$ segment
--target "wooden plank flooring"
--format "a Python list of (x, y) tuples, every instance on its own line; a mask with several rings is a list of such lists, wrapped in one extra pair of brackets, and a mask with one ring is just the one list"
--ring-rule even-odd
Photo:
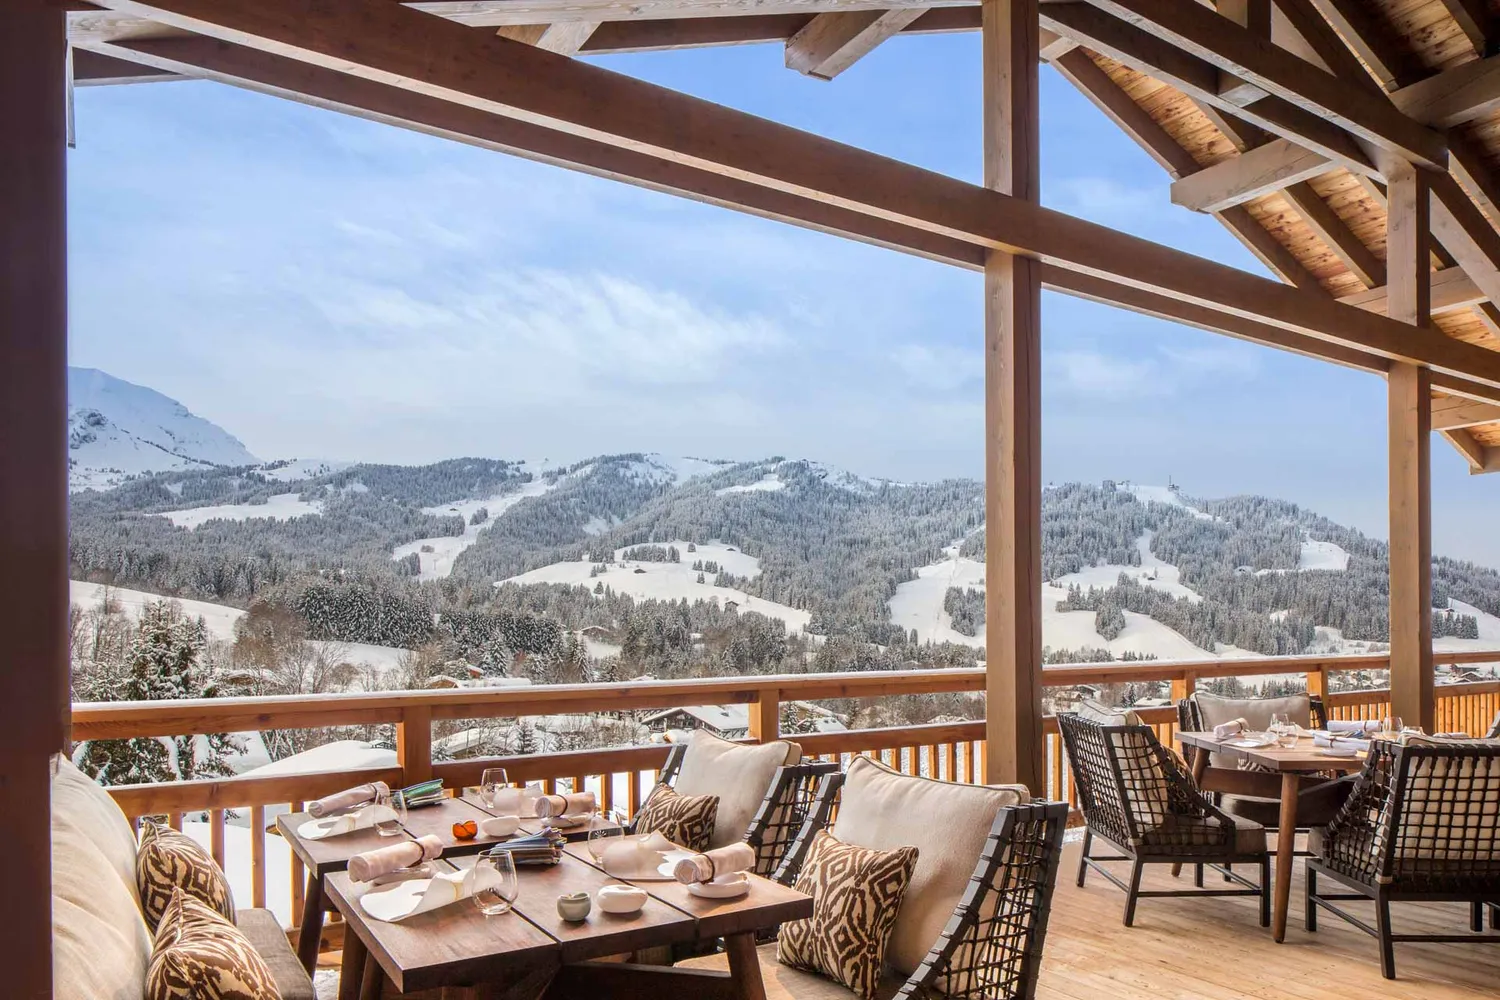
[[(1390, 1000), (1493, 1000), (1500, 995), (1500, 944), (1396, 944), (1396, 982), (1381, 979), (1376, 941), (1328, 913), (1322, 912), (1315, 935), (1303, 929), (1303, 860), (1298, 858), (1286, 942), (1278, 946), (1259, 925), (1254, 898), (1149, 898), (1139, 901), (1134, 928), (1122, 926), (1124, 894), (1093, 872), (1082, 890), (1075, 886), (1079, 845), (1071, 844), (1065, 852), (1054, 899), (1038, 993), (1039, 1000), (1093, 1000), (1097, 998), (1211, 1000), (1345, 1000), (1367, 994)], [(1398, 904), (1393, 915), (1396, 933), (1466, 933), (1469, 919), (1466, 904)], [(1168, 865), (1148, 867), (1143, 888), (1192, 887), (1190, 869), (1175, 886)], [(1361, 918), (1373, 922), (1373, 904), (1348, 903)]]

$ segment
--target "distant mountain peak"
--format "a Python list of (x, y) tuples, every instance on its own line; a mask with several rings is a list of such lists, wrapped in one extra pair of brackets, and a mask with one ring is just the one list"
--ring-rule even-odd
[(235, 437), (215, 424), (190, 412), (184, 405), (154, 390), (119, 379), (98, 369), (68, 368), (69, 434), (68, 438), (70, 486), (71, 490), (108, 489), (134, 476), (164, 471), (257, 464), (258, 459)]

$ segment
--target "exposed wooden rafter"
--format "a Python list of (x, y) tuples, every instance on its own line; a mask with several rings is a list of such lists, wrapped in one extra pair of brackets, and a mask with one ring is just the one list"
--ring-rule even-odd
[(1275, 139), (1268, 143), (1183, 177), (1172, 184), (1170, 196), (1173, 203), (1196, 211), (1215, 212), (1250, 201), (1263, 195), (1326, 173), (1331, 169), (1326, 158), (1286, 139)]
[(582, 21), (564, 21), (547, 24), (501, 26), (496, 30), (499, 36), (526, 43), (548, 51), (567, 56), (575, 56), (600, 24), (596, 22)]
[(1467, 429), (1451, 429), (1440, 431), (1441, 435), (1462, 455), (1469, 464), (1471, 474), (1476, 475), (1500, 471), (1500, 448), (1490, 447), (1483, 444)]
[(1390, 100), (1407, 116), (1437, 128), (1451, 128), (1489, 115), (1500, 108), (1500, 55), (1474, 60), (1403, 87), (1391, 94)]
[[(1471, 308), (1487, 300), (1487, 295), (1468, 274), (1458, 267), (1446, 267), (1433, 273), (1430, 284), (1432, 314), (1439, 314)], [(1338, 297), (1341, 302), (1379, 313), (1387, 312), (1387, 289), (1382, 285)]]
[(882, 10), (906, 7), (941, 7), (974, 6), (974, 0), (841, 0), (822, 4), (814, 0), (635, 0), (627, 4), (614, 0), (404, 0), (407, 6), (463, 23), (478, 26), (553, 23), (569, 20), (595, 21), (646, 20), (688, 17), (734, 17), (753, 12), (760, 14), (806, 14), (833, 11)]
[(1422, 67), (1388, 31), (1366, 0), (1310, 0), (1375, 76), (1384, 89), (1393, 90), (1426, 75)]
[(1442, 431), (1462, 429), (1492, 423), (1500, 423), (1500, 407), (1494, 404), (1480, 403), (1454, 396), (1435, 396), (1432, 403), (1431, 423), (1433, 431)]
[(98, 86), (156, 82), (184, 79), (181, 75), (86, 50), (75, 49), (72, 54), (72, 81), (77, 86)]
[(1367, 67), (1318, 8), (1314, 0), (1276, 0), (1276, 5), (1290, 26), (1329, 72), (1341, 79), (1357, 85), (1374, 93), (1383, 93), (1384, 89), (1371, 74)]
[(821, 79), (831, 80), (870, 52), (884, 41), (900, 32), (925, 12), (920, 6), (887, 10), (857, 11), (819, 14), (786, 42), (785, 59), (787, 67), (801, 73)]
[(1288, 186), (1282, 193), (1293, 208), (1323, 244), (1329, 248), (1358, 280), (1369, 289), (1386, 284), (1386, 266), (1349, 228), (1322, 197), (1306, 181)]
[(1494, 34), (1494, 16), (1489, 8), (1488, 0), (1442, 0), (1443, 5), (1459, 26), (1476, 52), (1482, 56), (1489, 54)]

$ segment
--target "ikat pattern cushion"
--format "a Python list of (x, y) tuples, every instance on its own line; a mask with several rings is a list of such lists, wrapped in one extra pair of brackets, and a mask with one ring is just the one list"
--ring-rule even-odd
[(795, 883), (796, 890), (814, 897), (813, 917), (784, 923), (778, 935), (778, 960), (786, 965), (823, 973), (867, 1000), (877, 996), (888, 941), (918, 857), (917, 847), (905, 847), (884, 851), (844, 844), (825, 831), (817, 832)]
[(146, 1000), (282, 1000), (271, 970), (244, 934), (214, 909), (180, 889), (174, 890), (160, 918), (147, 979)]
[(715, 795), (681, 795), (671, 786), (663, 783), (657, 785), (637, 815), (636, 832), (641, 834), (657, 832), (673, 843), (689, 850), (700, 852), (709, 849), (716, 821), (720, 798)]
[(235, 918), (235, 909), (229, 885), (222, 871), (208, 852), (190, 837), (171, 828), (146, 821), (143, 825), (136, 861), (136, 878), (143, 912), (148, 926), (155, 930), (176, 889), (180, 889), (210, 907), (232, 923)]

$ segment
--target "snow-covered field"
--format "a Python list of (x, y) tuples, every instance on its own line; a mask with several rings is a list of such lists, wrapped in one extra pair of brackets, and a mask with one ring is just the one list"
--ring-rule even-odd
[[(1094, 630), (1095, 612), (1086, 611), (1057, 611), (1057, 604), (1066, 598), (1068, 582), (1082, 582), (1088, 572), (1100, 573), (1101, 579), (1096, 586), (1113, 584), (1122, 570), (1135, 575), (1157, 572), (1157, 580), (1142, 579), (1144, 584), (1193, 594), (1179, 583), (1176, 568), (1152, 558), (1151, 567), (1112, 567), (1106, 574), (1103, 567), (1062, 578), (1062, 586), (1043, 585), (1043, 644), (1054, 649), (1106, 648), (1117, 656), (1127, 652), (1154, 654), (1162, 659), (1208, 658), (1218, 655), (1245, 655), (1242, 651), (1227, 649), (1215, 654), (1202, 649), (1171, 629), (1147, 616), (1125, 611), (1126, 627), (1114, 640), (1106, 641)], [(917, 631), (920, 640), (945, 641), (977, 647), (984, 645), (984, 635), (965, 636), (953, 630), (950, 616), (942, 607), (948, 587), (984, 589), (984, 564), (958, 555), (957, 544), (945, 550), (949, 558), (918, 570), (918, 579), (900, 584), (889, 604), (892, 622)]]
[(160, 515), (166, 517), (177, 527), (195, 529), (208, 521), (216, 519), (238, 521), (260, 518), (265, 518), (279, 521), (306, 516), (321, 515), (323, 508), (319, 501), (302, 501), (298, 492), (273, 495), (265, 504), (230, 504), (199, 507), (165, 512)]
[[(435, 516), (461, 516), (466, 524), (463, 535), (420, 539), (397, 547), (393, 552), (393, 559), (400, 559), (417, 552), (420, 562), (419, 580), (434, 580), (448, 577), (459, 554), (475, 543), (481, 533), (489, 529), (495, 521), (522, 500), (545, 495), (564, 480), (558, 479), (550, 482), (537, 478), (522, 485), (519, 490), (486, 498), (465, 500), (424, 508), (423, 513)], [(487, 509), (489, 517), (482, 523), (477, 525), (469, 523), (480, 508)]]
[(1123, 566), (1111, 564), (1091, 567), (1058, 578), (1055, 582), (1056, 587), (1064, 591), (1076, 584), (1086, 590), (1091, 587), (1105, 589), (1116, 585), (1122, 573), (1147, 587), (1162, 591), (1174, 597), (1183, 597), (1194, 603), (1201, 601), (1201, 596), (1180, 581), (1180, 571), (1176, 566), (1162, 561), (1151, 552), (1150, 545), (1153, 533), (1147, 530), (1135, 543), (1141, 558), (1141, 566)]
[(278, 464), (273, 470), (262, 467), (256, 470), (269, 479), (279, 482), (294, 482), (341, 471), (352, 466), (354, 462), (319, 459), (292, 459), (283, 464)]
[(767, 474), (757, 481), (746, 485), (734, 485), (718, 489), (714, 492), (720, 496), (742, 493), (761, 492), (773, 492), (785, 489), (786, 484), (775, 471)]
[[(311, 643), (339, 661), (368, 666), (383, 671), (395, 668), (409, 651), (400, 648), (362, 643), (315, 641)], [(124, 612), (138, 619), (145, 604), (163, 599), (162, 595), (122, 588), (107, 588), (99, 584), (70, 580), (70, 600), (87, 611), (98, 605), (105, 589)], [(210, 638), (227, 642), (234, 642), (234, 624), (246, 613), (241, 609), (204, 601), (170, 598), (178, 603), (187, 616), (204, 619)]]
[(1350, 557), (1348, 552), (1334, 543), (1304, 539), (1301, 546), (1298, 570), (1323, 570), (1346, 571)]
[(1122, 488), (1130, 492), (1142, 503), (1158, 503), (1182, 508), (1188, 511), (1195, 517), (1202, 520), (1215, 520), (1213, 515), (1193, 507), (1182, 500), (1178, 491), (1169, 487), (1126, 484), (1122, 484)]
[(591, 577), (593, 564), (586, 560), (554, 563), (499, 582), (522, 584), (543, 583), (594, 586), (600, 582), (617, 592), (639, 599), (676, 600), (685, 598), (690, 601), (717, 598), (720, 602), (735, 601), (741, 611), (752, 611), (784, 621), (791, 632), (804, 629), (811, 617), (808, 612), (748, 595), (739, 589), (713, 586), (713, 573), (704, 573), (705, 583), (697, 583), (699, 572), (690, 567), (699, 560), (717, 562), (723, 570), (735, 576), (754, 577), (760, 573), (759, 560), (722, 543), (712, 542), (697, 545), (697, 552), (688, 552), (687, 541), (676, 540), (659, 544), (674, 546), (680, 551), (682, 562), (676, 563), (621, 561), (625, 549), (616, 549), (613, 561), (604, 573)]

